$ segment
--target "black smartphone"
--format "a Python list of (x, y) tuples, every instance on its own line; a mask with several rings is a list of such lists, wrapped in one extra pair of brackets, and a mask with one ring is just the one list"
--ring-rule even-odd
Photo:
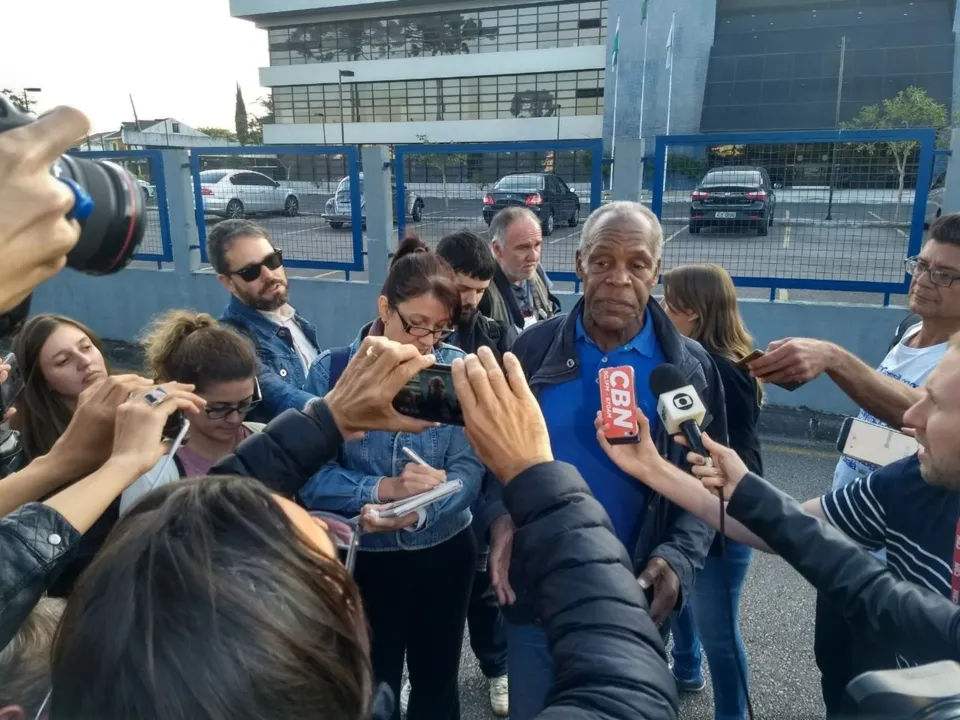
[(13, 406), (24, 387), (24, 379), (16, 357), (12, 352), (0, 361), (0, 365), (10, 365), (10, 370), (7, 379), (0, 386), (0, 420), (5, 415), (7, 411)]
[(393, 400), (393, 406), (400, 413), (418, 419), (452, 425), (464, 425), (462, 410), (453, 388), (452, 375), (450, 366), (437, 364), (420, 372), (409, 381)]
[(165, 424), (162, 434), (162, 439), (167, 440), (174, 440), (179, 436), (187, 420), (186, 416), (182, 411), (178, 410), (171, 415)]

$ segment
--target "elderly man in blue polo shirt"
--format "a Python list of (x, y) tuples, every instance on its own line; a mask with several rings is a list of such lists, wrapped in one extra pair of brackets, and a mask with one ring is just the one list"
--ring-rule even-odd
[[(714, 362), (699, 344), (682, 336), (650, 295), (659, 275), (662, 247), (662, 229), (656, 217), (641, 204), (615, 201), (596, 210), (584, 225), (575, 265), (585, 293), (571, 312), (544, 321), (523, 332), (514, 347), (545, 416), (555, 457), (576, 466), (610, 517), (613, 529), (632, 555), (639, 581), (651, 599), (651, 614), (667, 637), (669, 614), (683, 605), (713, 539), (713, 531), (698, 519), (637, 482), (616, 467), (596, 442), (594, 418), (600, 407), (598, 373), (601, 368), (629, 365), (635, 369), (637, 400), (647, 417), (656, 418), (656, 399), (649, 389), (649, 376), (654, 367), (665, 362), (675, 364), (699, 394), (708, 410), (703, 426), (714, 438), (727, 436), (722, 383)], [(510, 712), (512, 720), (529, 720), (542, 710), (554, 676), (547, 639), (530, 608), (527, 585), (518, 568), (509, 566), (513, 527), (498, 498), (490, 497), (482, 512), (490, 527), (491, 547), (490, 574), (508, 622), (508, 669), (510, 677)], [(656, 422), (651, 429), (661, 453), (673, 463), (683, 466), (685, 453)], [(571, 588), (571, 602), (576, 602), (577, 588)]]

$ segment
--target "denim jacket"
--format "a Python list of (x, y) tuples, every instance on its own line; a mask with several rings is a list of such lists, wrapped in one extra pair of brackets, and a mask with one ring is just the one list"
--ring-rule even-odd
[[(301, 410), (313, 396), (302, 390), (306, 379), (302, 362), (293, 345), (293, 341), (288, 330), (274, 323), (253, 308), (232, 297), (219, 321), (240, 331), (254, 342), (261, 364), (258, 377), (264, 402), (247, 418), (252, 421), (267, 422), (285, 409), (294, 408)], [(309, 341), (319, 350), (316, 328), (297, 312), (295, 320)]]
[[(401, 449), (405, 446), (416, 452), (432, 467), (446, 470), (448, 480), (460, 479), (464, 485), (462, 491), (426, 508), (426, 521), (422, 529), (365, 534), (361, 540), (361, 550), (390, 551), (426, 548), (442, 543), (469, 526), (472, 521), (471, 506), (478, 495), (485, 470), (470, 446), (461, 427), (443, 424), (415, 435), (405, 433), (367, 432), (359, 439), (346, 441), (337, 461), (329, 463), (310, 479), (300, 491), (300, 497), (306, 507), (334, 512), (347, 517), (358, 515), (364, 505), (377, 502), (376, 489), (382, 477), (398, 477), (410, 461)], [(316, 396), (323, 396), (329, 388), (331, 357), (328, 349), (320, 355), (309, 370), (305, 390)], [(440, 344), (435, 352), (439, 363), (448, 364), (465, 353), (451, 345)], [(368, 328), (364, 329), (350, 347), (350, 358), (355, 354)]]

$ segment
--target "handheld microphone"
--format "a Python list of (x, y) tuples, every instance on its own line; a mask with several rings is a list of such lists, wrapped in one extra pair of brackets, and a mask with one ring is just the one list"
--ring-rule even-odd
[(683, 432), (691, 450), (709, 460), (709, 453), (704, 449), (699, 426), (706, 414), (706, 409), (693, 386), (688, 383), (678, 368), (674, 364), (664, 363), (655, 368), (651, 373), (649, 379), (649, 386), (653, 394), (658, 397), (657, 413), (668, 434), (673, 435)]

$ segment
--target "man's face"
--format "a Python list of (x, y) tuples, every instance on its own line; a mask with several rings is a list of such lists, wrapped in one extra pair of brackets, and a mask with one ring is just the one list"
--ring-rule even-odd
[(460, 273), (456, 273), (456, 281), (461, 299), (461, 307), (460, 324), (465, 326), (469, 325), (477, 311), (479, 303), (490, 284), (490, 280), (480, 280), (474, 277)]
[(960, 349), (951, 348), (930, 375), (924, 389), (925, 397), (909, 409), (904, 416), (904, 426), (915, 429), (917, 439), (920, 445), (919, 456), (922, 475), (929, 484), (960, 492), (960, 441), (956, 431), (960, 424)]
[(921, 272), (920, 268), (911, 281), (909, 292), (909, 305), (911, 310), (925, 319), (954, 318), (960, 319), (960, 247), (931, 239), (924, 244), (919, 256), (921, 266), (933, 270), (942, 270), (959, 278), (949, 288), (934, 284), (931, 280), (929, 272)]
[(577, 253), (577, 273), (583, 284), (585, 310), (594, 324), (602, 330), (613, 333), (634, 328), (648, 301), (659, 274), (659, 260), (655, 258), (650, 240), (654, 230), (645, 218), (639, 216), (628, 221), (614, 217), (594, 229), (593, 240), (585, 254)]
[[(285, 305), (289, 301), (288, 282), (282, 265), (273, 270), (262, 265), (265, 259), (274, 253), (275, 249), (266, 238), (247, 236), (234, 239), (226, 252), (228, 274), (218, 276), (220, 281), (235, 297), (247, 306), (264, 311), (273, 311)], [(259, 266), (259, 274), (252, 280), (245, 280), (236, 273), (245, 270), (254, 271)]]
[(531, 279), (536, 272), (540, 259), (542, 244), (542, 228), (537, 220), (529, 218), (521, 218), (510, 225), (500, 239), (492, 244), (493, 252), (502, 270), (510, 282), (517, 283)]

